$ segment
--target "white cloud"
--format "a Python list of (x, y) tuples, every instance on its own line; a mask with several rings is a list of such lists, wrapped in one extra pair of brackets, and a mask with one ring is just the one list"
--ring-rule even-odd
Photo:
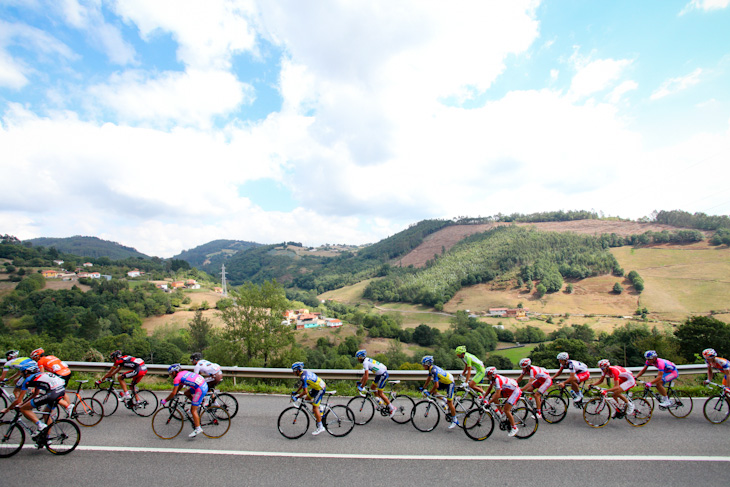
[(672, 78), (663, 82), (650, 96), (650, 100), (656, 100), (677, 93), (697, 84), (701, 81), (700, 77), (703, 72), (701, 68), (697, 68), (691, 73), (682, 77)]
[(577, 72), (571, 81), (570, 94), (576, 98), (586, 97), (606, 89), (613, 85), (623, 74), (627, 67), (631, 65), (632, 61), (625, 59), (616, 60), (612, 59), (601, 59), (593, 61), (579, 61), (577, 65)]
[(694, 10), (701, 10), (707, 12), (707, 11), (723, 9), (727, 7), (730, 3), (730, 0), (691, 0), (682, 10), (679, 14), (680, 16), (690, 12)]

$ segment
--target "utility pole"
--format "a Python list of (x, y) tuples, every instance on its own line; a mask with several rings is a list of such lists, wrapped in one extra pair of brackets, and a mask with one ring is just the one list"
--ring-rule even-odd
[(227, 286), (226, 279), (225, 266), (226, 265), (222, 264), (222, 269), (221, 273), (222, 279), (222, 294), (224, 297), (227, 296)]

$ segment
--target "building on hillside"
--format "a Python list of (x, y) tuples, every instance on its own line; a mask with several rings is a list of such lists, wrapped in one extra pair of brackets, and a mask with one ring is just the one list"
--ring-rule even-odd
[(86, 272), (79, 272), (77, 275), (78, 278), (91, 278), (91, 277), (90, 273)]
[(127, 276), (131, 278), (140, 277), (142, 273), (138, 269), (134, 269), (127, 272)]
[(76, 280), (78, 276), (74, 273), (60, 273), (56, 276), (64, 281), (69, 281)]
[(59, 275), (58, 271), (52, 270), (43, 270), (41, 273), (44, 278), (55, 278)]
[(216, 293), (222, 294), (223, 291), (221, 287), (214, 287), (213, 290)]
[(92, 267), (93, 265), (93, 264), (89, 262), (86, 262), (81, 265), (84, 267)]
[(112, 280), (112, 276), (110, 275), (101, 275), (101, 278), (103, 278), (108, 281)]
[(341, 327), (343, 324), (341, 320), (340, 319), (330, 318), (325, 318), (325, 323), (327, 327)]
[(183, 281), (174, 281), (170, 284), (170, 288), (173, 289), (180, 289), (185, 287), (185, 285)]
[(511, 308), (509, 309), (508, 309), (505, 316), (508, 317), (524, 318), (529, 310), (526, 308)]
[(489, 316), (506, 316), (508, 308), (489, 308)]
[(62, 260), (53, 260), (53, 263), (59, 266), (63, 264), (65, 262)]

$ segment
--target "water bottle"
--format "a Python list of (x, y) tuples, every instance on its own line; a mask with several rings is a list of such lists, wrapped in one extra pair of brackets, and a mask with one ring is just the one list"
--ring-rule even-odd
[(446, 409), (447, 405), (447, 401), (445, 399), (441, 399), (440, 402), (442, 408)]
[(571, 389), (570, 388), (569, 392), (572, 398), (575, 400), (577, 399), (578, 395), (576, 392)]

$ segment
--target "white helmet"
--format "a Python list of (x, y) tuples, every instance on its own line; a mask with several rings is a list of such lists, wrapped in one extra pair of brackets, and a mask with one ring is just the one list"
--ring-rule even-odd
[(485, 371), (485, 376), (488, 377), (492, 377), (496, 374), (497, 370), (496, 367), (492, 366), (488, 367), (487, 367)]
[(519, 361), (519, 366), (522, 368), (526, 368), (531, 366), (531, 359), (529, 358), (524, 358)]
[(557, 355), (557, 359), (560, 360), (568, 360), (569, 358), (569, 356), (567, 352), (562, 352)]
[(602, 359), (597, 364), (599, 368), (604, 369), (610, 366), (610, 361), (607, 359)]

